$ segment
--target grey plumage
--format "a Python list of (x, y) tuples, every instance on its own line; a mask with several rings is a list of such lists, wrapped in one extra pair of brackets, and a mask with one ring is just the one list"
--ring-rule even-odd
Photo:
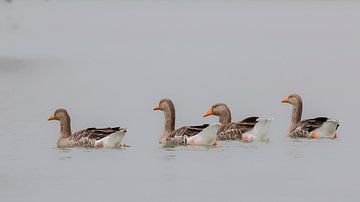
[(218, 140), (242, 140), (242, 135), (247, 132), (253, 129), (255, 125), (257, 122), (258, 117), (249, 117), (239, 122), (231, 122), (231, 114), (230, 110), (226, 104), (222, 103), (217, 103), (212, 106), (204, 116), (214, 115), (219, 117), (219, 121), (221, 124), (221, 126), (218, 132)]
[[(106, 137), (116, 132), (123, 130), (126, 132), (126, 129), (120, 127), (108, 128), (89, 128), (78, 131), (74, 133), (71, 132), (71, 121), (70, 117), (68, 113), (65, 109), (57, 109), (54, 114), (50, 116), (48, 120), (56, 120), (60, 121), (60, 134), (57, 143), (58, 147), (95, 147), (96, 141)], [(101, 143), (98, 147), (102, 147)]]
[(221, 140), (241, 140), (243, 134), (253, 129), (255, 125), (257, 122), (258, 117), (249, 117), (239, 122), (234, 122), (226, 124), (223, 124), (218, 132), (218, 139)]
[(326, 117), (319, 117), (317, 118), (311, 119), (307, 119), (302, 121), (298, 124), (294, 125), (294, 128), (289, 131), (289, 136), (293, 138), (300, 137), (308, 137), (310, 132), (313, 131), (322, 126), (322, 124), (328, 120), (328, 118)]
[[(329, 118), (325, 117), (319, 117), (311, 119), (301, 120), (303, 106), (303, 102), (300, 96), (296, 94), (291, 94), (286, 98), (281, 101), (284, 103), (288, 103), (292, 105), (293, 106), (291, 119), (288, 132), (288, 136), (292, 138), (305, 138), (310, 137), (310, 133), (323, 126), (323, 124), (329, 120)], [(339, 125), (337, 121), (335, 124), (337, 124), (335, 128), (335, 132)]]
[(198, 125), (194, 126), (184, 126), (175, 130), (175, 107), (173, 103), (170, 99), (166, 98), (160, 101), (158, 105), (153, 109), (156, 110), (161, 110), (164, 112), (165, 118), (165, 122), (164, 131), (162, 135), (160, 137), (160, 143), (163, 143), (167, 145), (186, 145), (186, 141), (187, 137), (195, 136), (209, 126), (209, 124)]

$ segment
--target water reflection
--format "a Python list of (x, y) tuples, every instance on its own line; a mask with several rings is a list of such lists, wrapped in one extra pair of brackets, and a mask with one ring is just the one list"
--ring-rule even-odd
[(10, 187), (12, 177), (3, 170), (0, 170), (0, 189), (5, 189), (11, 187), (11, 185)]
[(0, 57), (0, 69), (1, 73), (14, 72), (16, 72), (21, 69), (31, 64), (31, 61), (25, 61), (24, 59), (16, 58), (8, 58)]
[(175, 159), (176, 158), (176, 154), (174, 153), (169, 153), (171, 154), (167, 153), (166, 153), (164, 157), (165, 157), (165, 160), (170, 161)]

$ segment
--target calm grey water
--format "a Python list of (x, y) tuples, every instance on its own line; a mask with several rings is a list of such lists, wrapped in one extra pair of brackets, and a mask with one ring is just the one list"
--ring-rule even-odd
[[(206, 201), (359, 201), (359, 176), (359, 105), (360, 26), (360, 3), (353, 1), (290, 1), (238, 1), (152, 2), (136, 1), (14, 1), (0, 5), (0, 201)], [(173, 98), (177, 111), (177, 126), (218, 121), (215, 117), (203, 118), (202, 114), (215, 102), (225, 102), (231, 107), (234, 121), (253, 115), (274, 117), (270, 143), (220, 142), (219, 147), (179, 147), (166, 150), (156, 143), (163, 126), (163, 113), (152, 111), (152, 107), (163, 97)], [(55, 147), (60, 124), (47, 121), (47, 116), (60, 107), (67, 108), (72, 118), (73, 131), (89, 127), (123, 126), (130, 129), (124, 140), (131, 148), (102, 150), (78, 149), (61, 150)], [(304, 117), (309, 118), (323, 115), (338, 118), (341, 122), (338, 140), (291, 140), (285, 137), (292, 107), (280, 103), (281, 99), (293, 92), (302, 94), (304, 102)]]

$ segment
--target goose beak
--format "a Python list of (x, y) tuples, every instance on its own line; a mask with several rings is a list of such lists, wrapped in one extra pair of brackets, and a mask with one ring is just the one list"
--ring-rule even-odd
[(280, 102), (284, 103), (288, 103), (289, 102), (288, 98), (289, 97), (285, 98)]
[(53, 120), (55, 120), (55, 117), (53, 113), (52, 116), (51, 114), (48, 118), (48, 121)]
[(127, 128), (123, 128), (122, 131), (126, 133), (127, 131), (128, 133), (128, 129)]
[(160, 107), (158, 103), (153, 109), (154, 110), (160, 110)]
[(205, 117), (206, 117), (210, 115), (213, 115), (213, 111), (212, 108), (208, 108), (210, 109), (202, 116)]

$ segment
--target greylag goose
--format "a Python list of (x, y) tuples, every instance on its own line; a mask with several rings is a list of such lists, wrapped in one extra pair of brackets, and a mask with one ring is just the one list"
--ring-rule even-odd
[(84, 129), (74, 133), (71, 132), (70, 117), (68, 113), (65, 109), (57, 109), (54, 113), (48, 117), (48, 120), (56, 120), (60, 121), (60, 134), (56, 145), (60, 148), (83, 147), (87, 147), (89, 148), (94, 147), (98, 148), (105, 147), (105, 148), (118, 147), (122, 146), (126, 147), (129, 145), (120, 144), (123, 137), (127, 131), (127, 129), (118, 127), (110, 128), (90, 128)]
[(269, 118), (249, 117), (239, 122), (231, 122), (231, 114), (230, 110), (226, 104), (221, 103), (217, 103), (210, 107), (208, 111), (203, 116), (206, 117), (212, 115), (218, 116), (221, 126), (218, 132), (218, 140), (241, 140), (246, 142), (255, 140), (259, 140), (264, 141), (268, 140), (268, 133), (271, 122), (271, 119)]
[(325, 117), (319, 117), (312, 119), (301, 120), (303, 105), (302, 100), (300, 96), (296, 94), (292, 94), (282, 100), (282, 103), (288, 103), (293, 105), (292, 116), (288, 132), (289, 137), (294, 138), (299, 138), (297, 137), (306, 138), (336, 138), (337, 136), (336, 131), (339, 126), (339, 120), (332, 119)]
[(165, 125), (163, 133), (160, 135), (160, 139), (159, 141), (161, 144), (168, 145), (216, 145), (216, 134), (220, 127), (220, 124), (206, 124), (194, 126), (184, 126), (175, 130), (175, 108), (173, 102), (169, 99), (164, 98), (152, 110), (160, 110), (164, 112), (165, 118)]

